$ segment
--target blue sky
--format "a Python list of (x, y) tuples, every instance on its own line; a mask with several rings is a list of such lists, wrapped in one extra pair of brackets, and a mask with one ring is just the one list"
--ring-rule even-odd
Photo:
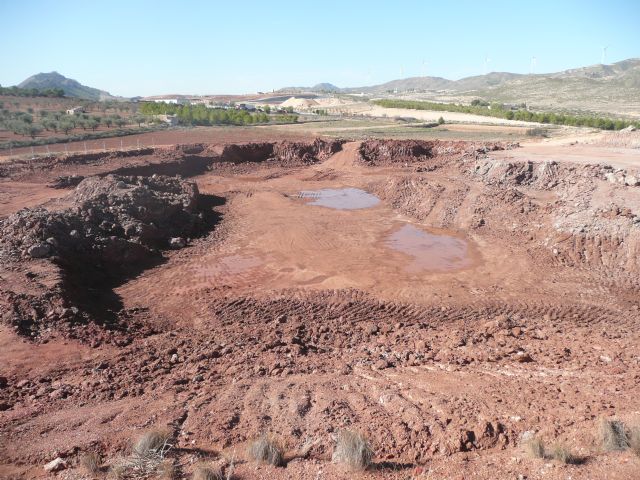
[(15, 85), (34, 73), (55, 70), (82, 83), (125, 96), (171, 93), (200, 94), (256, 92), (294, 85), (310, 85), (326, 81), (343, 87), (376, 84), (401, 77), (429, 75), (455, 79), (484, 73), (486, 57), (489, 71), (529, 72), (533, 55), (537, 58), (537, 74), (599, 63), (602, 46), (608, 45), (607, 63), (640, 56), (640, 0), (578, 1), (569, 0), (507, 1), (342, 1), (326, 0), (320, 1), (180, 1), (112, 0), (108, 1), (0, 0), (0, 85)]

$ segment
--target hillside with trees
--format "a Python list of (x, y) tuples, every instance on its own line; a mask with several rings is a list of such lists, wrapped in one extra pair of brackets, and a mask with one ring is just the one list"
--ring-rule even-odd
[(53, 89), (62, 90), (65, 96), (97, 101), (102, 100), (113, 100), (118, 98), (105, 91), (83, 85), (79, 82), (73, 79), (68, 78), (54, 71), (49, 73), (39, 73), (28, 78), (16, 86), (22, 89), (29, 89), (46, 90)]

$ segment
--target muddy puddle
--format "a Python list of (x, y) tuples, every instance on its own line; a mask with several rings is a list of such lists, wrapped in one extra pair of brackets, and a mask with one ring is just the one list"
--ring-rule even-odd
[(206, 262), (196, 268), (195, 273), (196, 281), (203, 282), (207, 282), (216, 280), (221, 276), (228, 276), (243, 273), (264, 263), (259, 258), (251, 256), (231, 255), (221, 258), (217, 258), (215, 262)]
[(461, 269), (470, 266), (472, 262), (470, 255), (468, 243), (464, 240), (450, 235), (431, 233), (408, 224), (406, 224), (394, 231), (384, 240), (385, 245), (392, 249), (404, 253), (412, 258), (406, 270), (413, 273), (424, 271), (444, 271)]
[(307, 205), (319, 206), (341, 210), (349, 210), (370, 208), (380, 203), (378, 197), (358, 188), (350, 188), (332, 189), (328, 188), (314, 191), (301, 191), (297, 197), (310, 200)]

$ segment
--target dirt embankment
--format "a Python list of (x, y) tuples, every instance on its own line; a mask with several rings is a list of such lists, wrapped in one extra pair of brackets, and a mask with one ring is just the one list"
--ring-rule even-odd
[(369, 166), (375, 166), (422, 162), (425, 162), (435, 157), (447, 158), (454, 155), (485, 153), (492, 151), (515, 148), (518, 144), (504, 143), (473, 143), (458, 141), (445, 141), (435, 140), (431, 141), (411, 140), (369, 140), (361, 143), (359, 150), (360, 161)]
[(308, 165), (325, 160), (339, 150), (344, 142), (339, 140), (330, 140), (316, 139), (313, 143), (293, 142), (281, 142), (275, 143), (271, 142), (240, 144), (231, 144), (225, 146), (220, 157), (220, 161), (238, 163), (260, 163), (269, 160), (273, 160), (284, 166)]
[(340, 140), (332, 140), (317, 139), (312, 142), (294, 142), (290, 141), (216, 145), (206, 144), (190, 144), (167, 147), (144, 148), (124, 151), (80, 154), (43, 156), (28, 160), (14, 160), (0, 164), (0, 178), (9, 178), (13, 180), (24, 180), (43, 173), (67, 170), (83, 167), (93, 174), (149, 175), (156, 174), (192, 176), (200, 174), (218, 164), (250, 164), (254, 166), (266, 162), (284, 167), (309, 165), (324, 160), (339, 150), (344, 142)]
[[(629, 169), (616, 169), (607, 165), (581, 165), (561, 164), (553, 161), (543, 162), (515, 162), (481, 159), (466, 169), (466, 173), (481, 180), (492, 188), (499, 190), (509, 189), (515, 192), (523, 214), (531, 209), (522, 203), (533, 205), (533, 199), (540, 194), (551, 193), (556, 197), (554, 203), (545, 209), (554, 233), (542, 239), (544, 247), (553, 254), (554, 261), (567, 265), (588, 268), (636, 287), (640, 286), (640, 171)], [(492, 228), (498, 227), (499, 221), (494, 219)]]
[[(445, 147), (441, 142), (419, 145), (414, 142), (374, 141), (364, 143), (360, 150), (361, 157), (374, 164), (390, 165), (390, 158), (401, 158), (404, 165), (412, 167), (412, 173), (396, 177), (383, 184), (373, 184), (371, 188), (395, 207), (417, 219), (439, 227), (482, 229), (482, 233), (521, 237), (531, 251), (536, 250), (544, 254), (539, 261), (595, 270), (612, 282), (638, 288), (640, 279), (640, 171), (633, 169), (617, 169), (604, 164), (586, 165), (561, 163), (553, 161), (511, 161), (492, 158), (489, 152), (511, 147), (495, 143), (481, 148), (474, 145)], [(469, 179), (481, 182), (484, 190), (477, 197), (470, 184), (465, 185), (452, 179), (429, 180), (413, 173), (432, 170), (448, 171), (452, 169)], [(473, 198), (474, 210), (464, 218), (456, 218)], [(435, 148), (456, 153), (452, 159), (436, 153)], [(510, 221), (505, 223), (505, 213)]]

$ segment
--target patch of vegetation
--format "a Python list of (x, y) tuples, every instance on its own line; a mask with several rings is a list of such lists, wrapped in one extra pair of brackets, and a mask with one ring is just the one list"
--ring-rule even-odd
[(170, 431), (162, 429), (163, 430), (153, 430), (146, 432), (141, 436), (138, 439), (134, 445), (133, 450), (133, 454), (140, 456), (146, 456), (155, 454), (166, 449), (172, 436)]
[(520, 105), (515, 110), (499, 103), (494, 103), (487, 105), (480, 103), (469, 105), (441, 103), (422, 101), (391, 99), (382, 99), (371, 101), (376, 105), (388, 108), (398, 108), (422, 110), (458, 112), (511, 120), (559, 125), (597, 128), (607, 130), (620, 130), (632, 125), (640, 129), (640, 121), (633, 121), (592, 116), (578, 116), (574, 115), (539, 112), (532, 112), (526, 109), (526, 106)]
[(540, 128), (536, 127), (536, 128), (527, 129), (526, 132), (525, 132), (527, 136), (532, 137), (537, 137), (548, 138), (549, 136), (549, 132), (548, 130), (544, 128)]
[(171, 443), (172, 435), (170, 431), (165, 429), (149, 430), (138, 438), (134, 444), (132, 449), (132, 453), (129, 457), (119, 458), (113, 464), (110, 471), (111, 475), (118, 479), (131, 478), (146, 478), (151, 475), (156, 474), (162, 474), (163, 476), (169, 471), (173, 471), (165, 460), (167, 454), (173, 446)]
[(101, 471), (102, 460), (99, 454), (95, 452), (84, 453), (80, 458), (80, 464), (85, 472), (90, 475), (95, 476), (102, 472)]
[[(30, 137), (31, 141), (27, 140), (6, 142), (0, 145), (0, 149), (14, 148), (64, 142), (68, 141), (93, 139), (137, 133), (146, 131), (126, 132), (122, 129), (129, 124), (138, 124), (139, 130), (144, 122), (148, 124), (150, 119), (142, 115), (136, 115), (124, 117), (117, 113), (105, 114), (108, 109), (115, 111), (129, 111), (138, 107), (134, 105), (106, 104), (92, 104), (94, 108), (101, 108), (103, 115), (90, 115), (86, 113), (70, 114), (65, 110), (54, 111), (41, 108), (37, 112), (31, 107), (16, 110), (5, 108), (4, 102), (0, 102), (0, 128), (25, 137)], [(114, 127), (119, 130), (103, 132), (96, 136), (87, 136), (80, 134), (70, 137), (51, 137), (35, 139), (45, 131), (67, 135), (72, 131), (78, 129), (95, 132), (101, 124), (110, 129)], [(39, 106), (51, 105), (51, 101), (40, 101)], [(18, 109), (20, 104), (14, 101), (14, 107)], [(58, 105), (59, 109), (63, 105)]]
[(39, 89), (33, 88), (21, 88), (16, 86), (8, 87), (4, 87), (0, 86), (0, 95), (23, 97), (53, 97), (55, 98), (64, 97), (64, 90), (60, 88)]
[(95, 140), (113, 137), (127, 136), (156, 131), (166, 127), (160, 126), (148, 127), (126, 129), (118, 129), (93, 133), (77, 134), (64, 137), (48, 137), (35, 140), (25, 140), (5, 142), (0, 144), (0, 150), (8, 150), (11, 148), (18, 148), (62, 143), (66, 143), (89, 140)]
[(195, 467), (194, 472), (192, 476), (192, 480), (224, 480), (224, 478), (221, 470), (215, 466), (204, 464), (200, 464)]
[(247, 452), (249, 458), (257, 462), (264, 463), (276, 466), (282, 466), (284, 463), (284, 449), (278, 441), (272, 437), (264, 434), (250, 442)]
[(544, 441), (538, 438), (534, 437), (526, 443), (526, 448), (528, 453), (530, 457), (542, 459), (545, 458), (546, 453)]
[(602, 446), (605, 451), (621, 451), (626, 450), (629, 446), (629, 434), (623, 422), (618, 420), (603, 419), (600, 424), (600, 437)]
[(246, 110), (240, 109), (209, 108), (204, 105), (182, 105), (163, 103), (145, 102), (140, 105), (140, 113), (147, 115), (176, 115), (178, 120), (179, 124), (193, 126), (232, 125), (241, 125), (264, 124), (269, 123), (273, 120), (276, 123), (295, 123), (298, 119), (298, 115), (288, 114), (275, 114), (272, 116), (263, 112), (251, 113)]
[(562, 444), (557, 444), (553, 446), (550, 457), (564, 464), (576, 464), (580, 463), (580, 459), (574, 455), (571, 451), (566, 445)]
[(373, 451), (367, 439), (362, 434), (348, 430), (341, 430), (338, 433), (334, 450), (332, 457), (332, 461), (338, 463), (343, 463), (353, 470), (364, 470), (371, 466), (373, 458)]

